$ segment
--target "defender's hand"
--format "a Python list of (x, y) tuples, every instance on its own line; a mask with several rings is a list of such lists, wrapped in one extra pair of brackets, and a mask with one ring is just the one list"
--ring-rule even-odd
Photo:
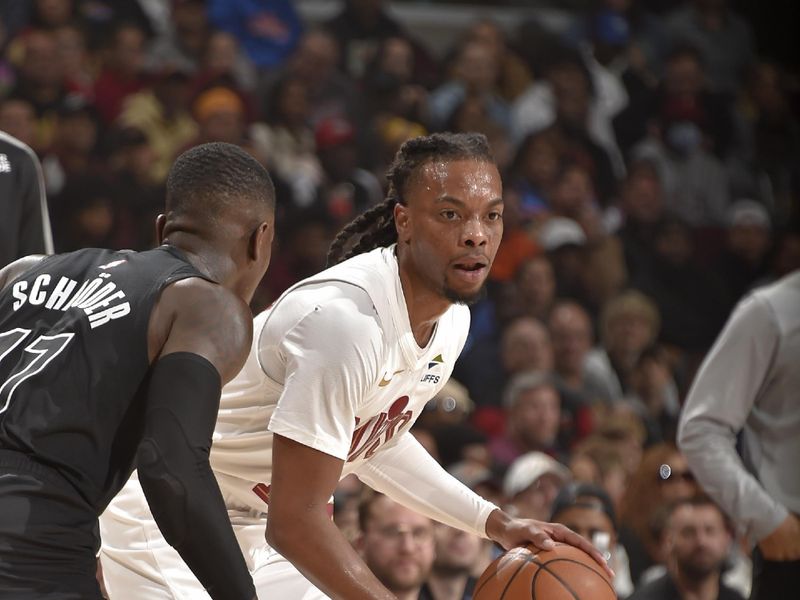
[(800, 519), (795, 515), (790, 513), (784, 521), (770, 534), (759, 542), (758, 545), (765, 559), (772, 561), (789, 561), (800, 560)]

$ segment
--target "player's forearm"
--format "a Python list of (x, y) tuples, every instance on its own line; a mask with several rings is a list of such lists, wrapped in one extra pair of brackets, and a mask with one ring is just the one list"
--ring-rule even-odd
[(437, 521), (482, 537), (487, 537), (486, 522), (489, 516), (497, 507), (474, 493), (444, 470), (416, 440), (411, 434), (403, 434), (394, 446), (382, 449), (356, 473), (365, 483), (411, 509)]
[(271, 504), (267, 530), (267, 542), (286, 558), (308, 579), (333, 600), (394, 600), (394, 596), (375, 577), (323, 510), (304, 510), (300, 507), (289, 511), (277, 510)]
[(174, 353), (160, 359), (153, 368), (148, 394), (148, 406), (145, 429), (138, 456), (139, 479), (153, 515), (167, 542), (177, 550), (213, 599), (250, 600), (256, 595), (253, 583), (233, 532), (219, 488), (208, 461), (208, 457), (219, 398), (220, 378), (214, 367), (204, 359), (187, 353)]

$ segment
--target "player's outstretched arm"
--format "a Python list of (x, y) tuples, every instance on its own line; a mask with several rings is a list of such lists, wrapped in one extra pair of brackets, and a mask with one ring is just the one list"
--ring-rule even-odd
[(267, 538), (268, 543), (294, 564), (309, 580), (331, 598), (346, 600), (387, 600), (395, 598), (375, 577), (340, 532), (327, 513), (327, 506), (342, 471), (343, 461), (275, 433), (273, 444), (273, 469), (270, 493)]
[(601, 555), (588, 540), (561, 525), (525, 519), (514, 519), (490, 503), (478, 496), (444, 470), (416, 440), (411, 434), (405, 433), (391, 446), (384, 448), (359, 470), (358, 475), (364, 482), (398, 502), (430, 518), (475, 534), (488, 537), (505, 548), (531, 543), (542, 549), (553, 547), (553, 540), (579, 547), (588, 553), (612, 576), (614, 575)]
[(247, 306), (224, 288), (199, 279), (189, 279), (174, 284), (165, 290), (151, 318), (151, 350), (154, 339), (159, 348), (152, 369), (148, 391), (145, 430), (138, 457), (139, 479), (155, 519), (165, 538), (178, 552), (212, 597), (216, 599), (249, 600), (255, 597), (253, 582), (232, 530), (224, 502), (209, 463), (209, 455), (222, 384), (234, 376), (246, 359), (252, 335), (252, 320)]

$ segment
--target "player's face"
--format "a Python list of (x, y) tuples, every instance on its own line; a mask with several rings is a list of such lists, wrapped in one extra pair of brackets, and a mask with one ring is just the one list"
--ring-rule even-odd
[(501, 179), (496, 166), (491, 163), (467, 159), (452, 161), (433, 161), (422, 166), (410, 179), (404, 191), (407, 205), (397, 205), (395, 212), (399, 243), (407, 249), (414, 276), (426, 286), (452, 302), (470, 303), (478, 298), (495, 256), (503, 233), (502, 213), (503, 209)]

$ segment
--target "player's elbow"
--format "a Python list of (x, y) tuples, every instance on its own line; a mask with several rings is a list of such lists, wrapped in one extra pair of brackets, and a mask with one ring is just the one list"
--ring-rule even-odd
[(283, 522), (275, 517), (271, 509), (270, 514), (267, 520), (267, 524), (265, 536), (268, 545), (282, 555), (286, 556), (291, 553), (291, 543), (293, 536), (293, 532), (289, 531)]

